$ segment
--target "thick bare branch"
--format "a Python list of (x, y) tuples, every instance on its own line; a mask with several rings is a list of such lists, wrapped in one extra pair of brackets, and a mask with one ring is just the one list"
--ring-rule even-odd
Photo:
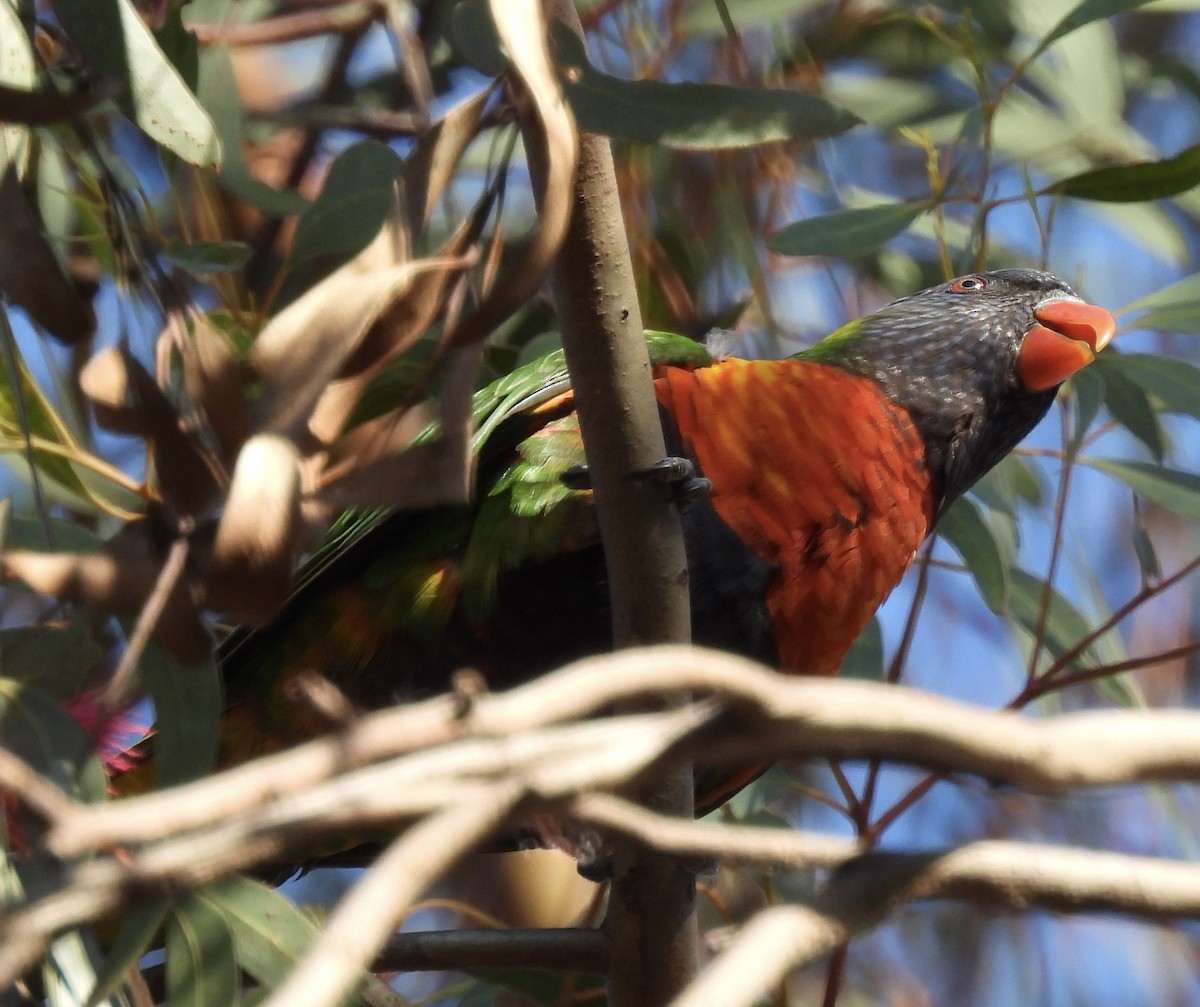
[[(720, 731), (703, 738), (694, 751), (707, 759), (760, 760), (783, 757), (883, 758), (980, 775), (1047, 793), (1155, 779), (1200, 780), (1200, 714), (1182, 711), (1074, 713), (1040, 721), (1013, 712), (1000, 713), (902, 688), (862, 682), (788, 679), (731, 656), (690, 648), (657, 648), (586, 659), (510, 693), (478, 697), (465, 717), (449, 697), (366, 716), (349, 730), (176, 790), (103, 806), (79, 807), (53, 823), (47, 842), (61, 856), (76, 856), (93, 849), (169, 836), (242, 815), (264, 816), (265, 808), (336, 777), (343, 794), (355, 793), (355, 770), (418, 749), (446, 746), (374, 769), (361, 785), (364, 813), (386, 801), (420, 797), (418, 789), (396, 796), (394, 787), (459, 783), (471, 772), (493, 776), (514, 765), (520, 750), (523, 773), (542, 755), (562, 774), (571, 737), (539, 735), (540, 728), (591, 715), (618, 702), (683, 691), (720, 698), (729, 712)], [(680, 738), (680, 722), (666, 716), (662, 724), (646, 717), (646, 735), (631, 727), (638, 717), (574, 727), (576, 743), (591, 747), (591, 767), (580, 761), (575, 785), (605, 787), (627, 781)], [(659, 745), (617, 758), (618, 745), (649, 736)], [(701, 707), (683, 715), (692, 729), (708, 720), (712, 708)], [(311, 821), (332, 810), (317, 801), (309, 805)], [(524, 734), (505, 748), (484, 740)], [(560, 785), (552, 796), (569, 793)]]

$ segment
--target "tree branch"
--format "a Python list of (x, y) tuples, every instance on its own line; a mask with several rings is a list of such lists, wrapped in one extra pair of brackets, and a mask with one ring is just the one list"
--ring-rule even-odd
[[(658, 488), (628, 477), (664, 458), (666, 447), (650, 375), (650, 366), (610, 146), (606, 137), (582, 134), (571, 224), (552, 271), (552, 288), (585, 445), (609, 579), (615, 647), (691, 640), (686, 558), (679, 515)], [(605, 925), (614, 944), (607, 998), (614, 1007), (666, 1004), (690, 979), (698, 969), (694, 878), (679, 862), (624, 843), (613, 850), (615, 875)], [(660, 811), (691, 817), (693, 807), (692, 772), (682, 764), (658, 780), (645, 796)], [(551, 0), (549, 13), (583, 41), (579, 16), (572, 0)], [(535, 139), (526, 126), (524, 133), (533, 176), (542, 169)]]

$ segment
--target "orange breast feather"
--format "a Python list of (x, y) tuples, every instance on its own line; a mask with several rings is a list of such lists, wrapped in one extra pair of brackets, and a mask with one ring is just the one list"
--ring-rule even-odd
[(657, 375), (656, 388), (660, 404), (674, 417), (685, 448), (715, 485), (710, 501), (723, 521), (774, 570), (767, 597), (781, 668), (794, 674), (834, 674), (856, 636), (901, 577), (929, 529), (932, 517), (932, 493), (921, 439), (907, 414), (887, 400), (872, 381), (823, 365), (803, 361), (730, 361), (695, 371), (667, 370)]

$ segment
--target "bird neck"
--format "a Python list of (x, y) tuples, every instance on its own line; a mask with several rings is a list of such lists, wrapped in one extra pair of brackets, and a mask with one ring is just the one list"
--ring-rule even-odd
[(928, 327), (906, 326), (903, 319), (890, 318), (878, 325), (873, 315), (842, 327), (798, 357), (874, 380), (890, 401), (909, 414), (925, 445), (926, 463), (933, 478), (937, 517), (1006, 455), (1040, 422), (1055, 398), (1056, 387), (1034, 396), (1015, 387), (1009, 377), (1010, 368), (983, 340), (945, 335), (932, 337)]

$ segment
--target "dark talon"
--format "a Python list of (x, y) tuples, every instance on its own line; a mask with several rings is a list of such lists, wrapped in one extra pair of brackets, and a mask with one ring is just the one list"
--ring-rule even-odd
[(696, 469), (694, 463), (688, 458), (677, 456), (668, 456), (650, 465), (632, 472), (628, 474), (627, 478), (635, 480), (660, 482), (667, 484), (681, 484), (696, 478)]
[[(669, 456), (649, 466), (630, 472), (626, 478), (636, 481), (658, 483), (669, 487), (671, 501), (684, 508), (693, 501), (709, 495), (712, 489), (711, 480), (696, 474), (695, 464), (687, 457)], [(589, 470), (586, 465), (572, 465), (560, 475), (560, 481), (568, 488), (574, 490), (589, 490), (593, 488)]]
[(592, 483), (589, 468), (585, 465), (577, 464), (571, 466), (560, 475), (560, 482), (571, 490), (592, 490)]
[(695, 463), (689, 458), (677, 456), (669, 456), (651, 465), (632, 472), (626, 477), (633, 480), (659, 482), (669, 487), (672, 501), (682, 509), (687, 507), (691, 502), (709, 495), (712, 490), (712, 482), (708, 478), (697, 475)]

